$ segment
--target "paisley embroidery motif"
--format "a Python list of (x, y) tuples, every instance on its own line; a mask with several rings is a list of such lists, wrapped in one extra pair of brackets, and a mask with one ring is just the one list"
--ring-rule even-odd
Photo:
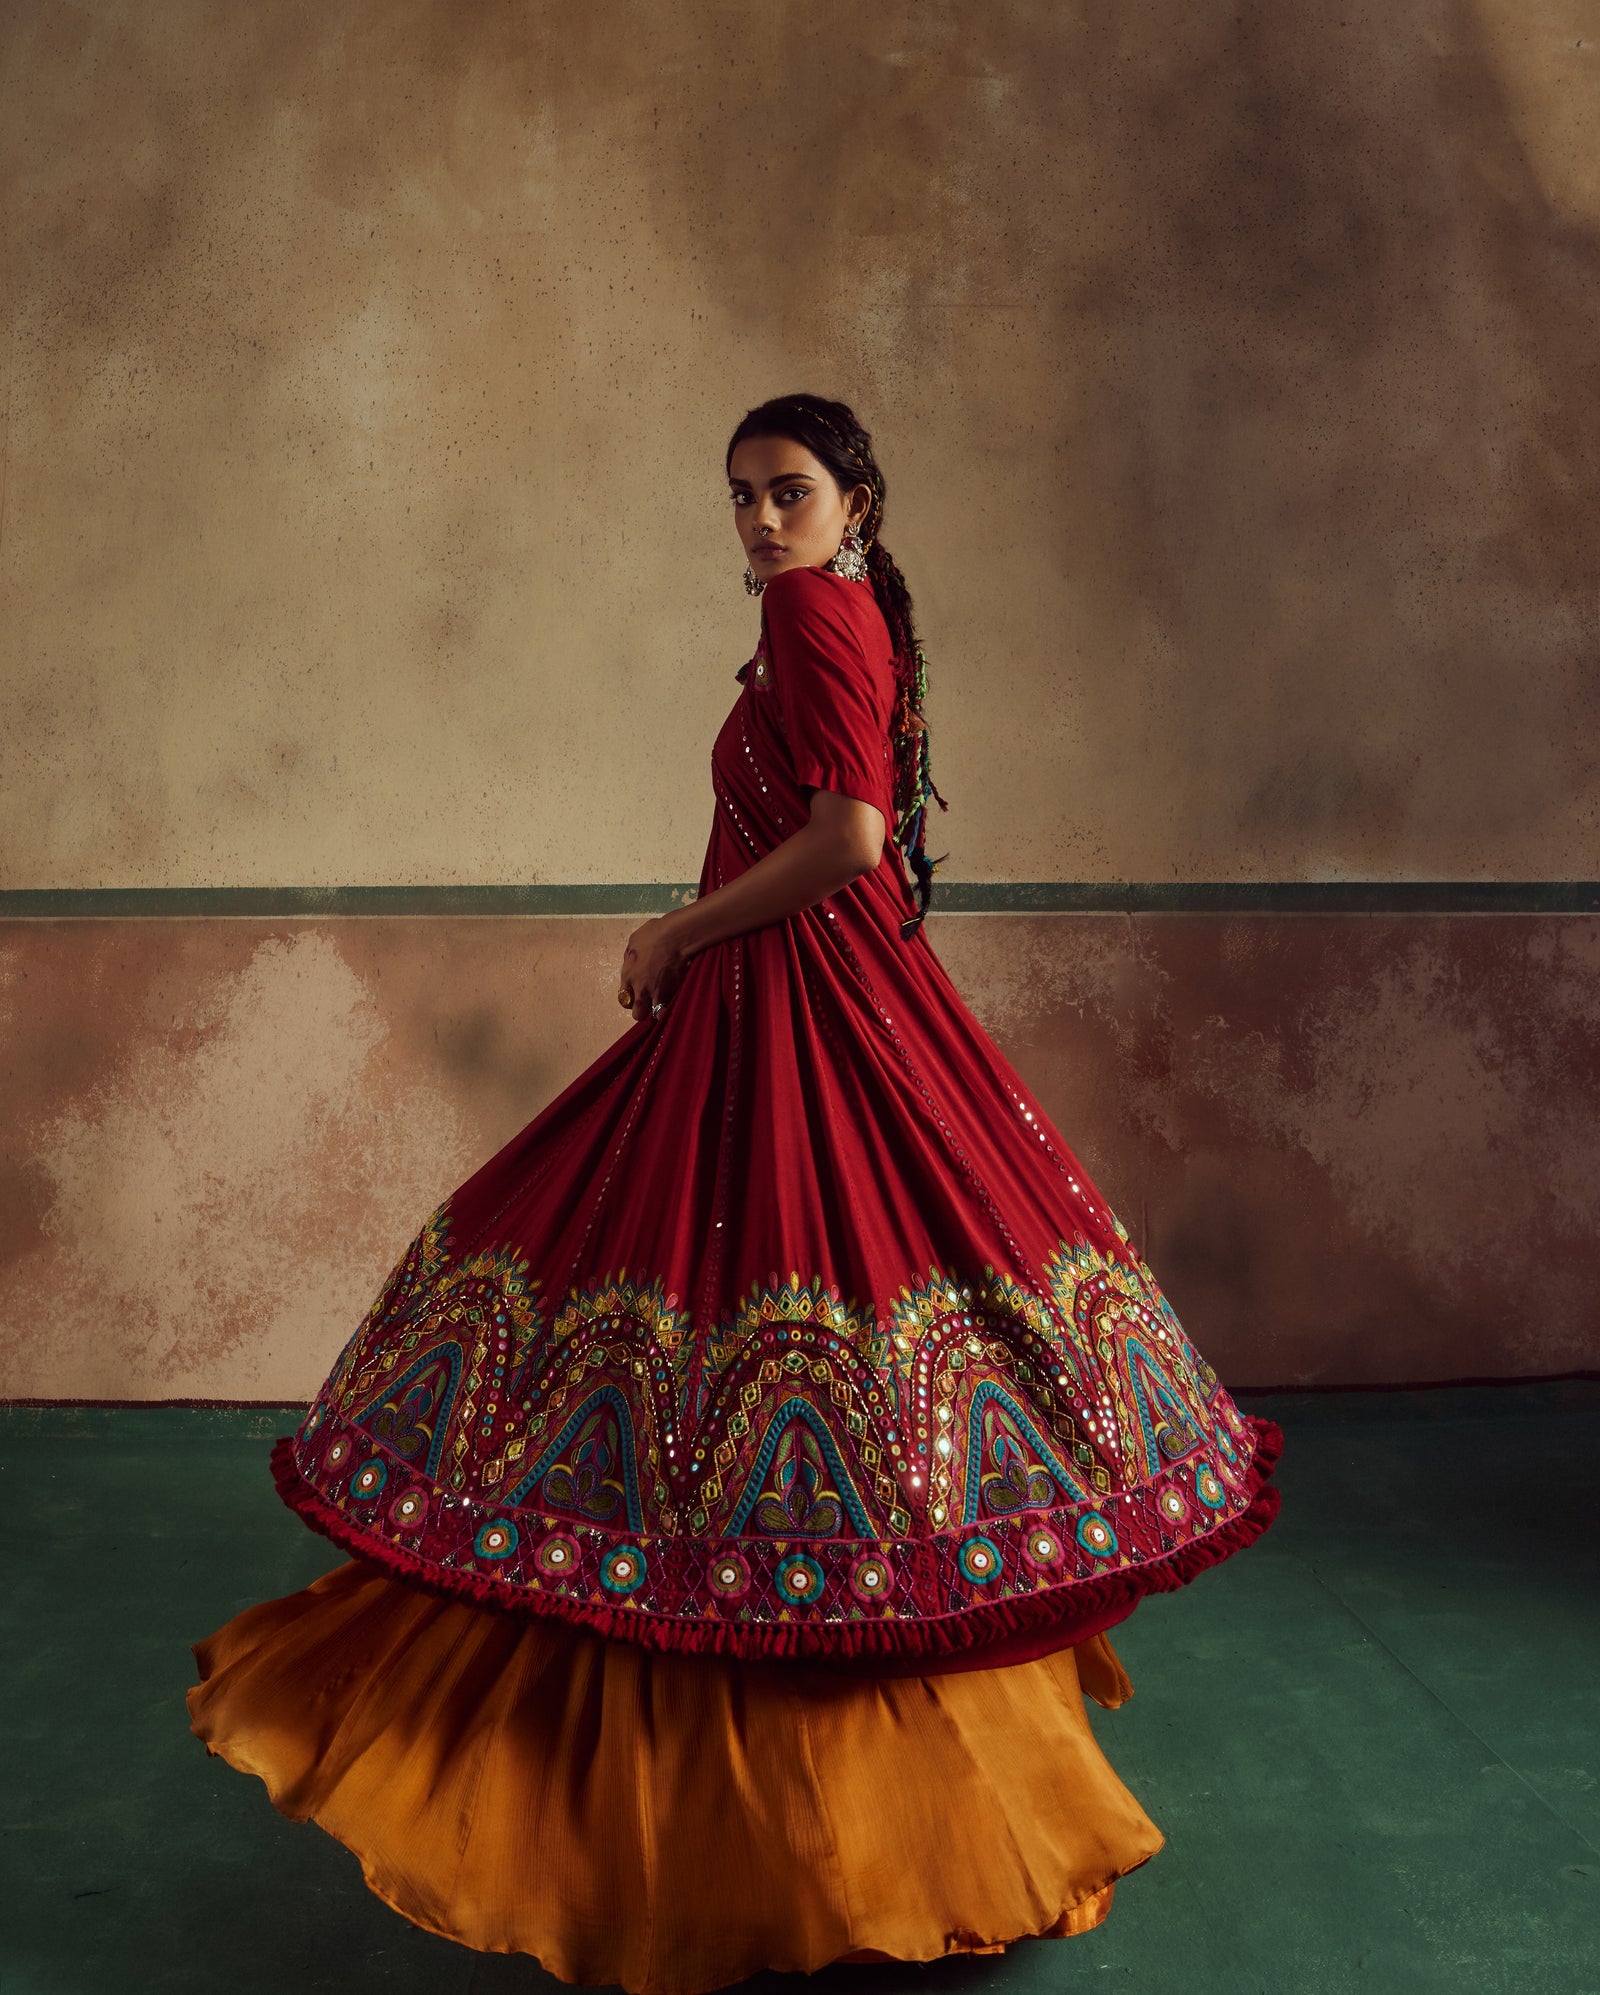
[(985, 1380), (974, 1395), (969, 1420), (967, 1487), (964, 1514), (968, 1522), (984, 1516), (1051, 1508), (1063, 1498), (1083, 1501), (1088, 1493), (1045, 1442), (1030, 1419), (1000, 1385)]
[[(851, 1536), (872, 1536), (871, 1522), (849, 1478), (833, 1438), (804, 1398), (791, 1398), (773, 1415), (747, 1484), (746, 1493), (729, 1523), (731, 1532), (784, 1537), (831, 1537), (840, 1535), (848, 1516)], [(745, 1430), (742, 1414), (735, 1416), (741, 1435)]]
[(509, 1503), (522, 1504), (541, 1491), (541, 1508), (576, 1515), (595, 1523), (621, 1522), (634, 1531), (642, 1526), (631, 1419), (620, 1389), (608, 1384), (584, 1402), (566, 1423), (556, 1441), (508, 1495)]
[(431, 1477), (436, 1473), (440, 1450), (456, 1397), (463, 1365), (462, 1348), (454, 1342), (439, 1345), (414, 1362), (396, 1383), (371, 1404), (358, 1419), (372, 1437)]

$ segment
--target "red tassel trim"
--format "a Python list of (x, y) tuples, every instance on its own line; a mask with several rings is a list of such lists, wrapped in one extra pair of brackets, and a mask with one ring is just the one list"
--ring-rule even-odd
[(604, 1636), (662, 1650), (733, 1655), (744, 1659), (959, 1656), (1006, 1637), (1050, 1630), (1050, 1647), (1064, 1646), (1125, 1617), (1145, 1594), (1175, 1590), (1255, 1541), (1276, 1520), (1282, 1493), (1269, 1480), (1282, 1451), (1282, 1427), (1264, 1416), (1243, 1416), (1256, 1435), (1245, 1510), (1208, 1533), (1145, 1563), (1008, 1599), (976, 1602), (954, 1614), (931, 1618), (822, 1624), (672, 1619), (551, 1594), (509, 1590), (478, 1574), (434, 1565), (354, 1525), (304, 1481), (294, 1460), (292, 1435), (277, 1438), (270, 1455), (277, 1492), (306, 1524), (346, 1551), (418, 1590), (496, 1610), (552, 1617)]

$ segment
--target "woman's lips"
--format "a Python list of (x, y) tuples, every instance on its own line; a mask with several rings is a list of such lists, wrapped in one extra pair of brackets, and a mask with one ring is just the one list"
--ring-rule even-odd
[(787, 550), (766, 542), (754, 549), (754, 553), (758, 556), (769, 555), (779, 555)]

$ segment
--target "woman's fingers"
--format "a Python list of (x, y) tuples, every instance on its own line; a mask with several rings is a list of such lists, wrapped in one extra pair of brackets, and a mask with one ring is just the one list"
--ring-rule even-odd
[(663, 971), (654, 984), (646, 984), (642, 990), (636, 982), (636, 1002), (633, 1014), (636, 1020), (647, 1020), (652, 1016), (654, 1004), (658, 1002), (664, 1006), (669, 1000), (680, 979), (669, 971)]
[(664, 931), (657, 924), (648, 924), (634, 933), (643, 939), (643, 946), (631, 936), (623, 954), (623, 972), (618, 986), (631, 985), (634, 999), (631, 1010), (634, 1019), (641, 1022), (653, 1016), (653, 1007), (665, 1004), (681, 978), (683, 965), (675, 950), (662, 939)]

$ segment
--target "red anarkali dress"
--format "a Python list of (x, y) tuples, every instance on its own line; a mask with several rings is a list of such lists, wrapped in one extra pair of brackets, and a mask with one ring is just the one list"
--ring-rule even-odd
[[(1019, 1937), (1087, 1931), (1108, 1913), (1115, 1882), (1165, 1840), (1097, 1748), (1082, 1697), (1116, 1706), (1132, 1688), (1104, 1632), (1149, 1592), (1176, 1587), (1253, 1540), (1276, 1515), (1277, 1426), (1242, 1413), (1189, 1339), (1128, 1234), (1033, 1095), (959, 996), (923, 929), (892, 837), (874, 869), (814, 906), (699, 951), (658, 1015), (624, 1033), (426, 1219), (272, 1467), (284, 1501), (353, 1557), (302, 1592), (252, 1607), (197, 1645), (191, 1728), (298, 1820), (314, 1819), (358, 1853), (368, 1885), (414, 1923), (479, 1949), (530, 1953), (564, 1981), (694, 1995), (759, 1971), (1002, 1948)], [(698, 888), (712, 892), (796, 831), (818, 786), (876, 803), (892, 829), (892, 647), (870, 584), (800, 567), (767, 582), (760, 642), (711, 755), (716, 811)]]

